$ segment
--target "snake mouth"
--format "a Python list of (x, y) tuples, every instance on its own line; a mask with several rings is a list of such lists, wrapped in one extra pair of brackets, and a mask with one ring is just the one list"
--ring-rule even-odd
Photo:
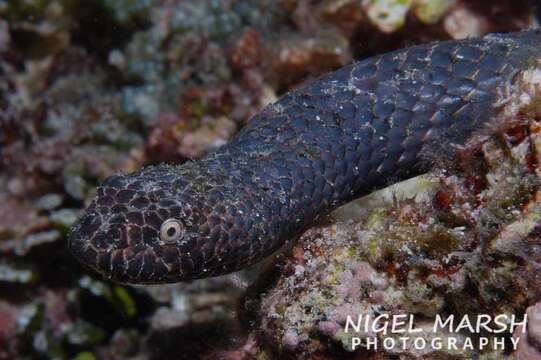
[(104, 263), (104, 255), (108, 253), (108, 250), (101, 250), (92, 245), (88, 238), (82, 235), (76, 231), (72, 231), (68, 239), (68, 248), (71, 253), (84, 267), (102, 275), (103, 276), (109, 278), (111, 277), (110, 271), (106, 271), (111, 267)]
[(154, 249), (149, 247), (136, 251), (131, 247), (122, 248), (116, 249), (112, 247), (100, 249), (95, 246), (88, 238), (82, 236), (76, 232), (73, 232), (68, 241), (68, 246), (70, 251), (84, 267), (88, 268), (108, 279), (118, 282), (127, 283), (153, 282), (153, 279), (161, 279), (169, 270), (158, 257)]

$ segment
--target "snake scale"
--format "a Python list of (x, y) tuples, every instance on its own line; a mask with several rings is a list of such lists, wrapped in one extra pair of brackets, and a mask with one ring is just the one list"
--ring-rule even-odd
[(490, 124), (497, 111), (494, 105), (515, 75), (541, 56), (541, 30), (504, 34), (493, 34), (476, 39), (430, 43), (403, 49), (350, 64), (286, 94), (254, 116), (229, 143), (203, 158), (176, 166), (164, 165), (145, 167), (130, 174), (110, 176), (98, 189), (96, 197), (69, 234), (69, 248), (77, 259), (109, 279), (130, 283), (167, 283), (225, 274), (251, 265), (268, 256), (289, 241), (297, 237), (320, 217), (349, 201), (395, 182), (430, 170), (434, 165), (434, 157), (453, 156), (456, 148), (451, 144), (463, 144), (477, 131)]

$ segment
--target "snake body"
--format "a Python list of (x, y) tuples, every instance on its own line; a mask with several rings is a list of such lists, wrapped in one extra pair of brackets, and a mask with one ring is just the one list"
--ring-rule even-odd
[(204, 158), (177, 166), (163, 165), (146, 167), (130, 174), (110, 176), (98, 189), (96, 197), (78, 223), (72, 228), (69, 238), (70, 251), (82, 262), (112, 280), (133, 283), (165, 283), (225, 274), (256, 263), (299, 235), (317, 219), (344, 203), (394, 182), (429, 170), (438, 156), (452, 156), (456, 150), (451, 144), (462, 144), (478, 130), (490, 123), (497, 111), (494, 105), (516, 73), (529, 67), (541, 54), (541, 31), (489, 35), (483, 38), (440, 42), (415, 46), (353, 63), (286, 94), (260, 112), (227, 144)]

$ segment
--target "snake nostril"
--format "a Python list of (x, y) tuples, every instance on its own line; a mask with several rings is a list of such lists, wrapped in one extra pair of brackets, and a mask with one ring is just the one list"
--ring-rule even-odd
[(97, 233), (96, 233), (92, 240), (96, 248), (101, 249), (107, 249), (110, 245), (109, 237), (108, 237), (107, 233), (101, 231)]

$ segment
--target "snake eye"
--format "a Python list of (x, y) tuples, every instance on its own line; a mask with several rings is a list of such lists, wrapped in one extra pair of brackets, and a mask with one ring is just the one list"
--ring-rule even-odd
[(160, 229), (160, 239), (165, 243), (174, 243), (184, 235), (185, 231), (184, 224), (180, 221), (174, 218), (170, 218), (163, 222)]

